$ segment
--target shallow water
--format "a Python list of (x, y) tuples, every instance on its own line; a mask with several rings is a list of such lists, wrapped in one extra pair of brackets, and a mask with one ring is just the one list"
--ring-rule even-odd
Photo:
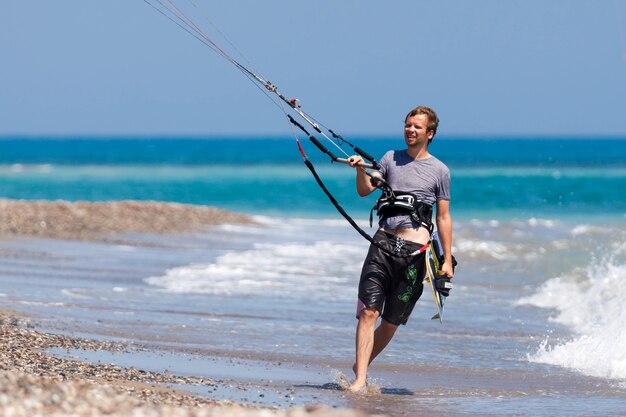
[[(380, 392), (356, 397), (338, 389), (342, 375), (349, 376), (354, 354), (355, 302), (359, 270), (368, 245), (340, 220), (259, 218), (260, 226), (224, 225), (193, 234), (169, 236), (147, 235), (126, 236), (127, 244), (92, 243), (38, 239), (15, 239), (0, 241), (0, 302), (3, 307), (35, 314), (43, 329), (81, 336), (118, 338), (151, 346), (151, 351), (120, 354), (69, 352), (77, 357), (185, 374), (191, 370), (203, 376), (231, 380), (232, 389), (201, 393), (212, 397), (269, 405), (321, 403), (362, 408), (395, 416), (430, 415), (560, 415), (564, 416), (625, 415), (626, 389), (619, 338), (625, 333), (626, 314), (621, 302), (626, 291), (619, 283), (626, 270), (623, 223), (585, 224), (553, 220), (475, 220), (455, 222), (455, 248), (460, 264), (442, 324), (430, 320), (435, 308), (426, 292), (410, 319), (371, 368), (370, 383)], [(598, 299), (613, 319), (597, 313)], [(578, 310), (571, 310), (570, 301), (577, 300)]]

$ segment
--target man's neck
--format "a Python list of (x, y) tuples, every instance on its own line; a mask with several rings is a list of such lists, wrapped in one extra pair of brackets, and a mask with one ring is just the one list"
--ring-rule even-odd
[(428, 158), (430, 155), (428, 151), (427, 145), (417, 147), (409, 146), (407, 149), (407, 153), (412, 159), (417, 160)]

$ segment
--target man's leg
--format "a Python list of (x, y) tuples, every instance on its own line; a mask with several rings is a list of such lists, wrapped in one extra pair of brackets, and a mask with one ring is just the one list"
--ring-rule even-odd
[(363, 389), (366, 385), (367, 370), (374, 345), (374, 331), (377, 319), (380, 314), (376, 309), (366, 308), (360, 312), (357, 328), (356, 337), (356, 376), (355, 380), (349, 388), (350, 391), (357, 392)]
[(376, 329), (374, 337), (374, 343), (372, 353), (369, 362), (370, 364), (386, 347), (393, 337), (398, 327), (398, 326), (390, 323), (383, 318), (378, 328)]
[[(370, 357), (368, 365), (384, 350), (393, 337), (398, 327), (398, 326), (390, 323), (383, 318), (381, 322), (374, 334), (374, 338), (373, 347)], [(356, 375), (356, 368), (357, 370), (356, 363), (353, 366), (353, 370)]]

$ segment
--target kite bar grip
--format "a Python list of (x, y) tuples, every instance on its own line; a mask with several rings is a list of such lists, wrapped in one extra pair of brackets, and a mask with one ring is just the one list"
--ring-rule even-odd
[(308, 137), (314, 145), (320, 149), (320, 151), (330, 156), (333, 161), (335, 161), (339, 159), (331, 152), (321, 143), (313, 136), (312, 135)]
[[(363, 163), (358, 163), (357, 166), (365, 168), (373, 169), (375, 167), (371, 164)], [(347, 160), (349, 159), (341, 158), (336, 158), (335, 161), (349, 165), (351, 163)]]
[[(309, 138), (313, 144), (319, 148), (322, 152), (330, 156), (333, 161), (343, 163), (349, 165), (348, 159), (342, 158), (338, 158), (313, 136), (309, 136)], [(364, 168), (368, 168), (373, 169), (374, 165), (372, 164), (360, 163), (356, 165)]]
[(358, 147), (354, 147), (354, 151), (364, 158), (373, 163), (375, 162), (375, 159), (370, 155), (369, 154)]

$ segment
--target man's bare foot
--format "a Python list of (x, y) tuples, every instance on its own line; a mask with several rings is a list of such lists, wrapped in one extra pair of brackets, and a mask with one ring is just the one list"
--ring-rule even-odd
[(360, 394), (365, 392), (367, 388), (367, 386), (366, 381), (362, 381), (356, 380), (352, 383), (348, 389), (348, 391), (349, 391), (356, 394)]

